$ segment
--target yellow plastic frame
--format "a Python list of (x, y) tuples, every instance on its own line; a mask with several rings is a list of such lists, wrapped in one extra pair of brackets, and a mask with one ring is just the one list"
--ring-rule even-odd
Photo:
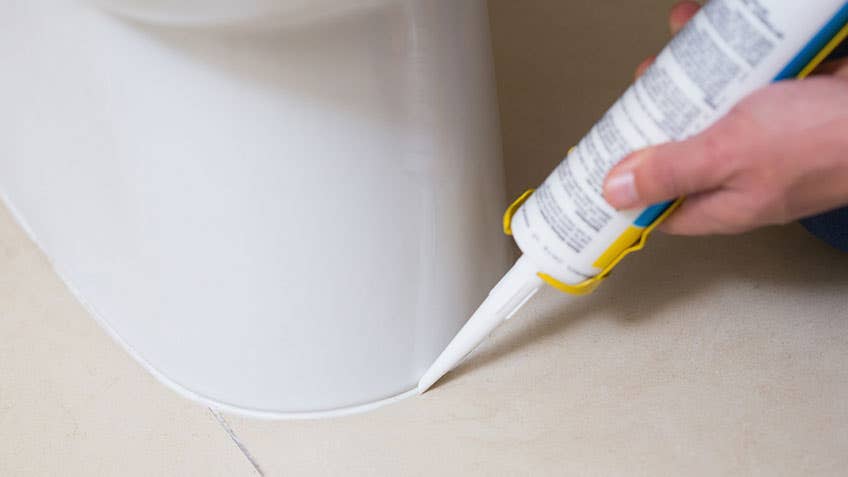
[[(611, 273), (614, 268), (628, 255), (644, 248), (649, 235), (682, 203), (683, 198), (677, 200), (651, 224), (645, 228), (635, 242), (629, 247), (625, 249), (595, 276), (575, 285), (566, 284), (545, 273), (539, 272), (538, 276), (549, 285), (563, 292), (575, 295), (584, 295), (593, 292)], [(508, 207), (503, 218), (503, 230), (506, 235), (512, 236), (511, 222), (514, 215), (535, 190), (530, 189), (525, 192)]]

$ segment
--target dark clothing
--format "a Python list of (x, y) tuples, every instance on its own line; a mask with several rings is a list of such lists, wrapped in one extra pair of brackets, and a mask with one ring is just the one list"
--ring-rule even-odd
[[(836, 248), (848, 252), (848, 207), (847, 207), (802, 220), (801, 224), (810, 232)], [(841, 43), (827, 59), (832, 59), (848, 57), (848, 40)]]
[(817, 216), (801, 220), (801, 224), (810, 232), (827, 243), (841, 250), (848, 252), (848, 207)]

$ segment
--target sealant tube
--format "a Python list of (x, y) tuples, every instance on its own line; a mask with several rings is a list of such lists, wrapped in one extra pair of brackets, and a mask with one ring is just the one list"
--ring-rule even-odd
[(633, 84), (536, 190), (527, 192), (507, 210), (503, 229), (513, 236), (523, 255), (420, 381), (418, 389), (423, 392), (454, 366), (495, 328), (533, 295), (540, 280), (575, 296), (593, 291), (625, 255), (643, 247), (648, 234), (679, 204), (679, 199), (638, 210), (618, 211), (607, 203), (602, 194), (603, 182), (610, 170), (629, 153), (652, 145), (686, 139), (714, 124), (745, 96), (771, 82), (806, 76), (848, 36), (848, 2), (841, 0), (711, 0), (662, 51), (650, 68)]

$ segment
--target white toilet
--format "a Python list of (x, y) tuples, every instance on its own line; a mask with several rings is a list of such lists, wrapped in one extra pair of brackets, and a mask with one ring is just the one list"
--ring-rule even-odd
[(310, 417), (365, 410), (408, 394), (422, 373), (460, 327), (508, 265), (507, 241), (499, 233), (504, 201), (496, 100), (484, 0), (103, 0), (99, 6), (77, 0), (32, 0), (23, 2), (6, 1), (0, 21), (0, 105), (0, 188), (5, 202), (94, 317), (150, 372), (185, 396), (217, 407), (261, 417)]

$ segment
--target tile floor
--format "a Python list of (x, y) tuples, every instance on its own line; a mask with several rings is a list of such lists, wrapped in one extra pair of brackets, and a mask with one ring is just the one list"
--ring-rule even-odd
[(548, 291), (505, 327), (468, 362), (430, 393), (367, 414), (325, 421), (266, 422), (219, 414), (179, 398), (144, 372), (88, 317), (52, 272), (46, 260), (14, 225), (5, 209), (0, 214), (0, 475), (617, 475), (729, 475), (840, 475), (848, 465), (848, 263), (848, 258), (816, 242), (797, 227), (774, 229), (742, 237), (706, 240), (659, 237), (652, 249), (636, 258), (597, 294), (577, 301)]

